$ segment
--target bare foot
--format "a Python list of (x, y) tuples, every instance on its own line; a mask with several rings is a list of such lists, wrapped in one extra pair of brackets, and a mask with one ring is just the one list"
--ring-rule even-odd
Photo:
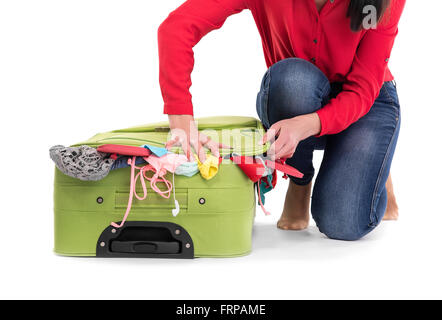
[(281, 217), (277, 224), (277, 227), (283, 230), (302, 230), (307, 228), (309, 224), (309, 212), (312, 183), (305, 186), (299, 186), (294, 183), (290, 180), (286, 196), (284, 207)]
[(392, 179), (390, 174), (387, 181), (386, 185), (387, 193), (387, 206), (385, 214), (383, 220), (387, 220), (385, 221), (392, 220), (398, 220), (399, 216), (399, 211), (396, 199), (393, 188)]

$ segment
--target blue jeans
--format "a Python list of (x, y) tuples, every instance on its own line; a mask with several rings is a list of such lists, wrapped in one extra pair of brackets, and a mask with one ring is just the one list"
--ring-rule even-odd
[[(330, 238), (342, 240), (357, 240), (369, 233), (380, 223), (384, 215), (387, 203), (386, 184), (398, 137), (400, 125), (400, 107), (395, 84), (391, 82), (385, 82), (377, 99), (368, 113), (341, 133), (319, 137), (310, 137), (299, 144), (293, 157), (287, 160), (288, 164), (296, 168), (305, 174), (304, 179), (290, 178), (295, 184), (305, 185), (311, 182), (315, 171), (312, 162), (314, 150), (323, 149), (324, 155), (313, 190), (311, 210), (314, 219), (320, 231)], [(315, 66), (309, 62), (296, 58), (289, 58), (272, 65), (264, 76), (257, 100), (257, 113), (266, 128), (281, 120), (317, 111), (325, 105), (342, 90), (342, 86), (336, 83), (330, 84), (326, 76)]]

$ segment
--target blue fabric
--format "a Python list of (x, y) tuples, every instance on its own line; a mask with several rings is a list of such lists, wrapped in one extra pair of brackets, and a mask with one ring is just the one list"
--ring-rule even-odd
[(169, 152), (166, 148), (162, 147), (158, 147), (147, 144), (146, 144), (142, 146), (142, 147), (147, 149), (151, 151), (152, 153), (158, 157), (164, 156), (165, 155)]
[[(339, 134), (317, 137), (310, 137), (299, 144), (295, 153), (286, 163), (303, 172), (305, 176), (301, 179), (290, 177), (293, 182), (299, 185), (306, 185), (312, 181), (315, 170), (312, 162), (314, 150), (324, 149), (324, 155), (314, 187), (311, 207), (312, 215), (321, 232), (334, 239), (347, 240), (357, 240), (369, 233), (380, 223), (386, 210), (387, 198), (385, 185), (388, 177), (400, 129), (400, 106), (395, 84), (391, 82), (385, 82), (377, 99), (368, 114)], [(338, 83), (330, 83), (324, 74), (315, 66), (309, 62), (298, 58), (288, 58), (280, 61), (269, 68), (262, 81), (261, 88), (257, 98), (257, 112), (266, 128), (281, 120), (315, 112), (324, 106), (342, 90), (342, 85)]]
[[(125, 156), (119, 156), (112, 165), (111, 170), (114, 170), (129, 167), (127, 161), (133, 157)], [(144, 161), (143, 157), (137, 157), (135, 163), (137, 165), (145, 164), (146, 162)]]
[(199, 171), (198, 165), (196, 161), (192, 161), (194, 162), (186, 162), (182, 164), (175, 170), (175, 174), (179, 175), (183, 175), (189, 177), (191, 177), (198, 173)]

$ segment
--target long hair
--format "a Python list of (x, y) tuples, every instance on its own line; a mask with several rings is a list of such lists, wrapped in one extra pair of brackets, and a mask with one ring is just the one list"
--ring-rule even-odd
[(348, 8), (347, 15), (350, 19), (350, 26), (352, 30), (356, 32), (362, 30), (364, 18), (369, 14), (364, 12), (364, 8), (367, 6), (372, 6), (376, 9), (377, 17), (377, 22), (379, 22), (385, 11), (388, 7), (390, 3), (390, 0), (351, 0)]

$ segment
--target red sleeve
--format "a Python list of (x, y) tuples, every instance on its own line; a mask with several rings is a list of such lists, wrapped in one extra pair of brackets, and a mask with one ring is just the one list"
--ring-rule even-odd
[(160, 26), (158, 30), (158, 37), (160, 72), (160, 84), (164, 102), (164, 113), (169, 114), (193, 114), (192, 98), (189, 90), (191, 86), (191, 75), (194, 65), (194, 57), (193, 48), (206, 34), (215, 29), (219, 29), (230, 15), (238, 13), (247, 7), (246, 0), (188, 0), (177, 9), (171, 13), (165, 21)]
[(377, 28), (366, 31), (360, 43), (350, 71), (343, 86), (343, 90), (338, 96), (317, 112), (321, 122), (322, 127), (320, 136), (328, 134), (335, 134), (341, 132), (366, 114), (367, 114), (377, 98), (382, 87), (389, 59), (398, 30), (398, 24), (405, 4), (405, 0), (392, 0), (391, 4), (378, 24)]

